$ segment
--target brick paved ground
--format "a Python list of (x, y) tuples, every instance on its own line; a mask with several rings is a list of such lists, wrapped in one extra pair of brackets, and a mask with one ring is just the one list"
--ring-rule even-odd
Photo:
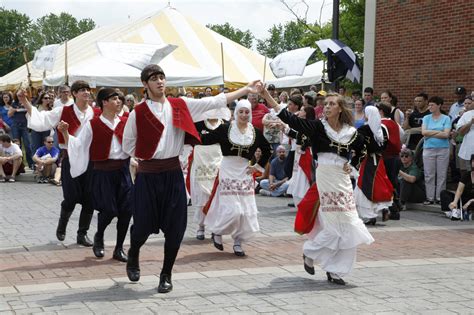
[[(163, 241), (160, 235), (151, 237), (143, 249), (141, 257), (142, 280), (136, 284), (129, 283), (126, 277), (124, 264), (110, 259), (115, 237), (114, 226), (110, 226), (106, 234), (106, 257), (101, 260), (95, 259), (91, 249), (75, 245), (78, 213), (74, 213), (68, 228), (67, 240), (62, 244), (55, 239), (55, 229), (58, 217), (61, 189), (53, 186), (35, 184), (28, 175), (19, 182), (0, 184), (0, 312), (11, 313), (145, 313), (302, 313), (375, 313), (474, 314), (473, 274), (474, 252), (474, 225), (470, 222), (453, 222), (443, 217), (441, 212), (415, 210), (402, 212), (402, 220), (383, 223), (369, 228), (376, 240), (373, 245), (360, 247), (356, 269), (346, 279), (349, 285), (342, 287), (328, 284), (321, 269), (313, 276), (307, 275), (302, 268), (301, 249), (305, 237), (291, 232), (295, 210), (286, 206), (290, 199), (261, 197), (257, 198), (260, 214), (261, 234), (251, 242), (243, 245), (248, 255), (239, 259), (232, 254), (231, 239), (224, 238), (225, 252), (217, 252), (208, 238), (204, 241), (194, 240), (195, 225), (191, 220), (194, 209), (190, 207), (188, 229), (174, 271), (174, 291), (166, 295), (156, 294), (156, 288), (162, 261)], [(94, 218), (89, 234), (91, 238), (96, 227)]]

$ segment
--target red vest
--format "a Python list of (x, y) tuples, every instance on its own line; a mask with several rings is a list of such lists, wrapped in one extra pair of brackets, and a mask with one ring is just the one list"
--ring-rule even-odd
[[(80, 120), (77, 117), (74, 111), (73, 105), (68, 105), (70, 106), (64, 106), (61, 115), (60, 120), (64, 121), (69, 124), (68, 132), (72, 135), (75, 135), (76, 131), (80, 128), (81, 124)], [(64, 138), (61, 132), (58, 132), (58, 141), (61, 145), (65, 143)]]
[[(137, 140), (136, 139), (135, 157), (146, 160), (152, 159), (161, 138), (164, 128), (163, 124), (156, 117), (148, 107), (145, 101), (133, 107), (136, 114)], [(170, 98), (167, 100), (171, 103), (173, 126), (182, 130), (186, 133), (185, 138), (185, 144), (198, 144), (201, 142), (198, 131), (196, 129), (186, 104), (185, 101), (179, 98)]]
[(99, 107), (92, 107), (94, 113), (94, 117), (99, 117), (102, 113), (102, 109)]
[(108, 159), (110, 151), (113, 135), (116, 135), (121, 145), (123, 137), (123, 133), (127, 118), (123, 117), (119, 117), (120, 121), (114, 130), (110, 129), (99, 117), (96, 117), (90, 121), (92, 129), (92, 140), (90, 148), (90, 160), (95, 161), (103, 161)]
[(381, 122), (387, 128), (389, 137), (385, 151), (383, 152), (383, 156), (387, 158), (398, 156), (401, 150), (401, 145), (399, 125), (394, 121), (390, 119), (382, 119)]

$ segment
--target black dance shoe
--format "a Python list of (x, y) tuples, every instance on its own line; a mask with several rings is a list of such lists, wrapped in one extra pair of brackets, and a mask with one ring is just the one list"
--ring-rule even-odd
[(128, 258), (126, 254), (124, 253), (123, 248), (116, 248), (114, 251), (113, 255), (113, 259), (114, 259), (121, 262), (127, 262), (128, 260)]
[(88, 238), (87, 234), (83, 234), (85, 235), (77, 235), (77, 244), (82, 245), (86, 247), (92, 247), (93, 245), (93, 244), (89, 238)]
[(140, 277), (139, 259), (139, 255), (134, 256), (130, 255), (130, 250), (129, 248), (128, 255), (128, 259), (127, 263), (126, 268), (127, 275), (130, 281), (135, 282), (139, 281)]
[(345, 281), (341, 278), (335, 278), (330, 274), (332, 273), (326, 272), (327, 277), (328, 281), (339, 285), (346, 285)]
[(98, 237), (97, 232), (94, 237), (93, 251), (94, 255), (98, 258), (103, 258), (104, 256), (104, 241), (102, 236), (102, 238)]
[(241, 245), (234, 245), (233, 247), (234, 253), (236, 256), (241, 257), (245, 256), (246, 255), (244, 251), (242, 249)]
[(376, 224), (376, 218), (372, 218), (364, 222), (365, 225), (371, 225), (375, 226)]
[(157, 289), (158, 293), (168, 293), (172, 291), (173, 287), (171, 280), (171, 275), (163, 274), (161, 274), (160, 277), (159, 285)]
[(213, 243), (215, 247), (216, 248), (221, 251), (223, 251), (224, 247), (223, 248), (223, 244), (220, 244), (215, 241), (215, 235), (213, 232), (211, 237), (213, 242)]
[(196, 233), (196, 239), (200, 240), (204, 240), (205, 238), (205, 230), (203, 229), (198, 229)]
[(307, 264), (306, 263), (305, 258), (306, 260), (306, 256), (303, 253), (304, 267), (304, 268), (307, 273), (311, 275), (314, 275), (315, 273), (315, 269), (313, 265), (312, 267)]

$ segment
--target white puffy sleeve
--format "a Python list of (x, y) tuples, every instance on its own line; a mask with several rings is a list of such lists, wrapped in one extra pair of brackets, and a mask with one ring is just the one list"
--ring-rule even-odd
[(63, 107), (59, 107), (54, 109), (50, 111), (39, 111), (36, 107), (32, 106), (31, 114), (26, 115), (28, 123), (28, 128), (32, 129), (38, 132), (46, 131), (50, 130), (54, 128), (58, 125), (62, 113)]
[(68, 146), (68, 153), (70, 164), (70, 171), (72, 178), (78, 177), (79, 176), (86, 172), (90, 158), (89, 152), (92, 141), (92, 127), (89, 121), (82, 129), (77, 136), (69, 135)]

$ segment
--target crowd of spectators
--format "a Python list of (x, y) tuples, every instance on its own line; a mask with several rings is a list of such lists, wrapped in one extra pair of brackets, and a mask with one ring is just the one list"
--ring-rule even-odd
[[(365, 124), (366, 120), (364, 109), (368, 106), (378, 106), (382, 119), (382, 123), (389, 135), (383, 156), (388, 176), (395, 188), (393, 212), (406, 209), (406, 203), (443, 204), (443, 210), (453, 213), (453, 208), (472, 207), (472, 192), (468, 183), (472, 167), (472, 157), (474, 153), (474, 110), (473, 93), (468, 94), (464, 87), (460, 86), (455, 89), (456, 102), (449, 106), (439, 96), (430, 96), (423, 92), (413, 95), (413, 104), (399, 104), (395, 91), (385, 90), (376, 95), (373, 88), (368, 87), (361, 91), (353, 91), (349, 94), (343, 87), (339, 90), (353, 110), (353, 121), (356, 128)], [(17, 100), (14, 92), (6, 91), (1, 93), (0, 106), (0, 132), (2, 136), (0, 146), (1, 176), (4, 181), (14, 181), (17, 174), (26, 166), (35, 171), (39, 183), (48, 182), (61, 183), (56, 174), (61, 161), (57, 143), (57, 134), (55, 130), (47, 130), (40, 132), (28, 130), (25, 110)], [(295, 169), (295, 153), (298, 149), (296, 137), (278, 117), (273, 109), (269, 109), (259, 95), (249, 93), (247, 97), (252, 107), (252, 124), (263, 131), (264, 135), (271, 145), (274, 153), (264, 173), (256, 175), (257, 191), (266, 196), (285, 196), (288, 185)], [(268, 85), (268, 90), (276, 101), (292, 113), (307, 119), (324, 119), (324, 106), (326, 91), (311, 86), (308, 91), (298, 88), (286, 90), (278, 90), (272, 85)], [(52, 90), (40, 91), (32, 103), (41, 111), (49, 111), (62, 106), (73, 104), (69, 86), (58, 87), (57, 94)], [(120, 92), (123, 109), (122, 113), (131, 111), (139, 99), (134, 94), (124, 95)], [(209, 87), (198, 93), (189, 92), (172, 96), (205, 97), (217, 93)], [(448, 194), (446, 188), (447, 181), (462, 184), (463, 194)], [(259, 159), (257, 150), (254, 162)], [(94, 99), (89, 102), (94, 107)], [(229, 104), (231, 111), (233, 106)]]

